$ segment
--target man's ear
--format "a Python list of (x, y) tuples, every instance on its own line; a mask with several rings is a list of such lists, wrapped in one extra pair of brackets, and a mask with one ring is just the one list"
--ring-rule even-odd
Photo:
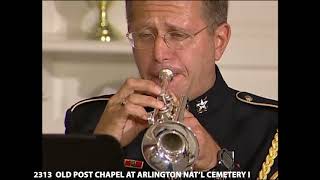
[(228, 23), (224, 23), (220, 25), (215, 29), (214, 36), (215, 53), (214, 57), (215, 61), (219, 61), (225, 50), (229, 41), (231, 34), (231, 28), (229, 24)]

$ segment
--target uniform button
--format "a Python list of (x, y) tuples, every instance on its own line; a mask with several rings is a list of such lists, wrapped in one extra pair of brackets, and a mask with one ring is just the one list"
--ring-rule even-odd
[(244, 98), (249, 102), (250, 102), (254, 99), (249, 95), (245, 95)]

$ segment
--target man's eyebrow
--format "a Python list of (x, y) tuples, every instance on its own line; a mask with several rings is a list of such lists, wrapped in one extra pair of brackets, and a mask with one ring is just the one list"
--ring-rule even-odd
[(135, 32), (147, 31), (151, 30), (149, 31), (154, 31), (154, 27), (153, 27), (149, 25), (145, 25), (147, 26), (140, 27), (136, 29), (135, 28)]
[(184, 27), (181, 27), (178, 25), (171, 24), (166, 22), (165, 24), (168, 28), (168, 29), (176, 31), (188, 31), (188, 29)]
[(151, 21), (146, 20), (148, 21), (142, 21), (134, 23), (134, 26), (133, 27), (135, 31), (139, 31), (145, 29), (149, 29), (153, 27), (153, 22)]
[[(136, 22), (134, 26), (134, 31), (140, 31), (146, 29), (155, 29), (155, 26), (153, 21), (149, 20), (145, 21)], [(187, 32), (192, 30), (190, 29), (189, 29), (180, 25), (181, 24), (176, 23), (174, 24), (169, 22), (165, 22), (164, 25), (166, 26), (167, 30), (172, 31), (178, 31)]]

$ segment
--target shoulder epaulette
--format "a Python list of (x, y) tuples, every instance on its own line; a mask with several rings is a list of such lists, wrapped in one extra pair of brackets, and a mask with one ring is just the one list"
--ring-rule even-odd
[(93, 97), (91, 98), (82, 100), (76, 103), (72, 106), (71, 107), (71, 112), (76, 108), (80, 106), (81, 105), (85, 104), (86, 103), (98, 101), (108, 101), (111, 97), (113, 95), (105, 95), (103, 96)]
[(236, 93), (236, 98), (240, 101), (249, 104), (253, 105), (269, 107), (278, 108), (278, 102), (274, 100), (263, 98), (246, 92), (242, 92), (240, 91)]

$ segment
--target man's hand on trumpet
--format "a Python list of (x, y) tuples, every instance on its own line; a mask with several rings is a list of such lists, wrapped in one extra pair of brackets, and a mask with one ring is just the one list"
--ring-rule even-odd
[(118, 140), (122, 146), (126, 146), (143, 130), (148, 127), (147, 118), (147, 113), (144, 107), (148, 107), (160, 109), (164, 106), (163, 102), (156, 99), (156, 97), (161, 93), (161, 88), (157, 84), (150, 80), (136, 79), (131, 78), (126, 80), (126, 81), (115, 95), (111, 97), (95, 129), (94, 134), (106, 134), (114, 136)]
[(193, 133), (195, 134), (199, 144), (199, 156), (196, 162), (195, 163), (194, 170), (203, 171), (205, 171), (211, 169), (216, 166), (217, 162), (217, 156), (218, 152), (221, 148), (219, 146), (215, 141), (199, 122), (193, 115), (193, 114), (186, 110), (184, 116), (184, 124), (192, 129)]

